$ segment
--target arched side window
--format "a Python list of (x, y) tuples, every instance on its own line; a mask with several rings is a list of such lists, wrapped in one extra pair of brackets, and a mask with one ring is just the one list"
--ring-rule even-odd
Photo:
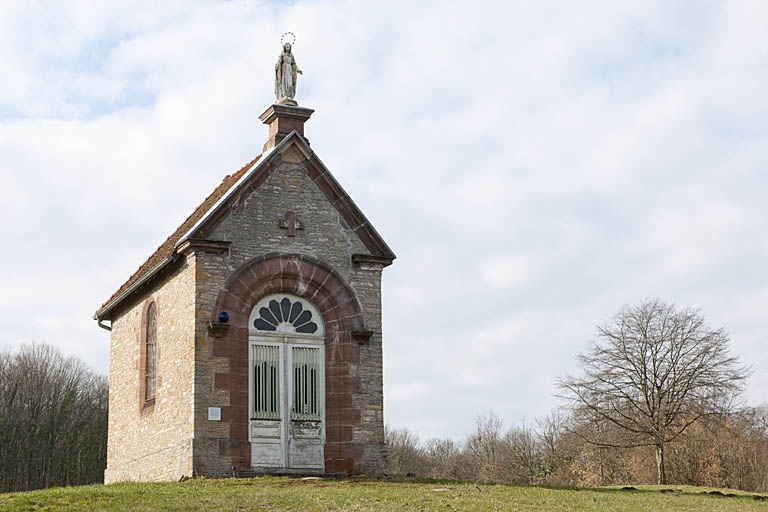
[(154, 400), (156, 392), (156, 370), (157, 348), (157, 310), (156, 305), (153, 301), (147, 309), (145, 343), (144, 380), (144, 398), (145, 402)]

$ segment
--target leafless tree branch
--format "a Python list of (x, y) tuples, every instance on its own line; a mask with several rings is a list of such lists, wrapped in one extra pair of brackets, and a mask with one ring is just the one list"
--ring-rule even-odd
[[(706, 415), (727, 412), (741, 393), (750, 369), (728, 354), (729, 337), (722, 329), (712, 330), (698, 309), (680, 308), (656, 299), (644, 301), (635, 307), (625, 307), (611, 319), (597, 327), (595, 338), (588, 351), (577, 356), (581, 375), (562, 377), (557, 383), (563, 395), (568, 401), (578, 422), (577, 434), (598, 446), (627, 447), (650, 445), (656, 447), (658, 483), (666, 483), (664, 456), (665, 445), (673, 441), (697, 421)], [(624, 433), (623, 438), (606, 440), (595, 426), (605, 422), (620, 428)]]

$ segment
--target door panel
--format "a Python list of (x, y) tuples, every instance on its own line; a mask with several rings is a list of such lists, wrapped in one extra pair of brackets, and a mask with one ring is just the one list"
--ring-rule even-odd
[(252, 461), (258, 461), (259, 466), (276, 468), (280, 468), (284, 467), (283, 447), (282, 438), (282, 422), (279, 420), (251, 420), (251, 439)]
[(292, 372), (291, 387), (291, 420), (290, 424), (288, 453), (290, 466), (298, 468), (322, 468), (324, 463), (323, 456), (323, 430), (321, 398), (324, 382), (321, 388), (321, 347), (313, 347), (289, 345)]
[(322, 426), (320, 422), (300, 422), (292, 421), (289, 445), (289, 459), (292, 467), (297, 468), (323, 469), (323, 453)]

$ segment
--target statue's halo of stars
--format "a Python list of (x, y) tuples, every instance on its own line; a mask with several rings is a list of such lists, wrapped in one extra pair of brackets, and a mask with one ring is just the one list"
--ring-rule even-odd
[[(288, 42), (292, 47), (294, 43), (296, 38), (294, 33), (292, 32), (285, 32), (281, 37), (281, 46)], [(288, 36), (290, 37), (290, 41), (285, 40), (287, 35)]]

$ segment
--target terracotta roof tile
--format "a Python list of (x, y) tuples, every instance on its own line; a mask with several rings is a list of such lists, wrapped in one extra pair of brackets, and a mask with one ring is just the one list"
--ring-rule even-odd
[(157, 249), (138, 269), (97, 311), (96, 315), (102, 312), (107, 305), (122, 294), (168, 257), (172, 255), (177, 244), (184, 235), (194, 226), (259, 159), (262, 155), (259, 155), (235, 173), (226, 176), (218, 186), (193, 212)]

